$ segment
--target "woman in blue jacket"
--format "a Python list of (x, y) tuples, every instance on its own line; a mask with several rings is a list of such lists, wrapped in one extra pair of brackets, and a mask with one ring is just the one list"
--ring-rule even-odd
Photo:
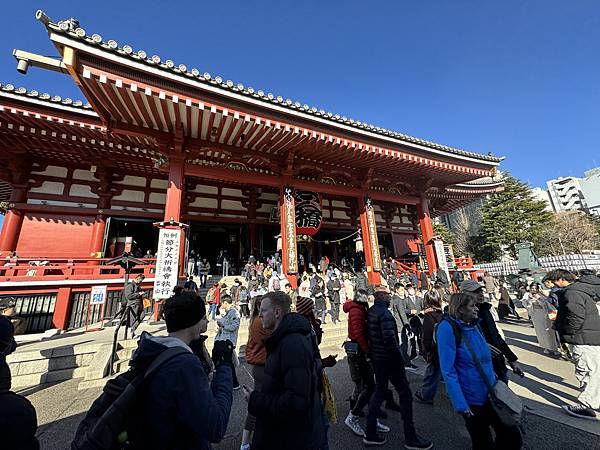
[[(496, 376), (492, 365), (491, 352), (477, 325), (477, 316), (476, 297), (468, 293), (459, 293), (451, 296), (447, 317), (442, 320), (437, 327), (436, 335), (441, 372), (446, 384), (446, 389), (455, 411), (463, 416), (468, 431), (471, 437), (473, 449), (501, 449), (505, 450), (520, 449), (522, 445), (522, 438), (518, 426), (508, 427), (502, 424), (488, 401), (488, 389), (477, 368), (461, 336), (468, 341), (478, 358), (491, 386), (496, 383)], [(492, 436), (490, 427), (494, 429), (495, 440)]]

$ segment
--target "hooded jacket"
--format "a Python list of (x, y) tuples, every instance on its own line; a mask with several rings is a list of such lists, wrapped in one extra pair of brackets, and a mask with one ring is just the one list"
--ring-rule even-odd
[(349, 301), (343, 304), (343, 311), (348, 314), (348, 338), (358, 344), (362, 352), (367, 353), (369, 352), (369, 348), (367, 338), (367, 311), (368, 305), (365, 303), (360, 303), (352, 301)]
[[(217, 366), (211, 387), (199, 359), (190, 350), (189, 354), (185, 353), (174, 357), (159, 368), (142, 387), (139, 395), (140, 401), (135, 415), (143, 425), (140, 434), (135, 439), (143, 449), (210, 449), (210, 443), (218, 443), (224, 436), (227, 428), (232, 402), (232, 374), (230, 365), (222, 364)], [(182, 341), (173, 337), (156, 337), (143, 332), (138, 345), (129, 365), (143, 371), (166, 348), (179, 345), (189, 349)]]
[(215, 337), (215, 341), (221, 340), (222, 341), (228, 340), (231, 341), (234, 347), (237, 345), (238, 334), (240, 325), (240, 317), (236, 309), (232, 305), (229, 309), (221, 318), (217, 319), (217, 323), (224, 325), (218, 328), (218, 331)]
[(593, 275), (586, 275), (558, 292), (559, 303), (555, 327), (561, 337), (562, 342), (578, 345), (600, 345), (600, 316), (596, 302), (600, 302), (600, 278)]
[(318, 390), (317, 368), (315, 362), (316, 357), (312, 339), (310, 322), (298, 313), (290, 313), (285, 315), (281, 323), (265, 341), (267, 356), (261, 392), (253, 391), (248, 402), (248, 412), (256, 417), (256, 422), (252, 448), (258, 450), (306, 450), (319, 449), (327, 443), (323, 421), (321, 401)]
[[(481, 377), (468, 349), (463, 341), (457, 348), (453, 328), (447, 320), (442, 320), (436, 328), (436, 338), (441, 372), (446, 384), (446, 390), (455, 411), (461, 413), (467, 411), (470, 405), (480, 406), (486, 404), (488, 397), (488, 388)], [(491, 385), (496, 384), (496, 376), (493, 369), (490, 349), (476, 324), (468, 324), (459, 320), (456, 320), (465, 338), (470, 343), (482, 366), (483, 370)]]

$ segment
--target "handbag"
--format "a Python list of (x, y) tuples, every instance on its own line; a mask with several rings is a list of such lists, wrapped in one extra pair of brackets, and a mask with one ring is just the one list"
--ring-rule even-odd
[(511, 427), (518, 425), (521, 419), (523, 411), (523, 405), (521, 400), (503, 381), (499, 380), (492, 386), (484, 372), (479, 359), (475, 353), (471, 345), (461, 331), (461, 338), (470, 354), (476, 366), (480, 376), (488, 388), (488, 397), (493, 410), (497, 415), (503, 425)]
[(147, 298), (144, 298), (143, 301), (143, 308), (145, 309), (149, 308), (152, 304), (151, 300)]

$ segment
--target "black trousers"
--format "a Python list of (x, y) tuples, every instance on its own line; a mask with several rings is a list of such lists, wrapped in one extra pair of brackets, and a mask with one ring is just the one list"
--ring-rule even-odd
[[(517, 426), (512, 427), (508, 427), (502, 424), (491, 406), (489, 402), (482, 406), (469, 406), (474, 415), (470, 418), (465, 418), (466, 427), (471, 437), (473, 450), (489, 450), (493, 449), (504, 450), (516, 450), (521, 449), (523, 442), (520, 430)], [(495, 441), (492, 437), (491, 429), (494, 429)]]
[(348, 355), (348, 364), (350, 371), (351, 378), (355, 385), (353, 396), (355, 403), (351, 413), (355, 415), (359, 415), (363, 411), (364, 407), (368, 404), (375, 389), (375, 384), (373, 371), (371, 366), (367, 360), (366, 355), (362, 352), (355, 355)]
[(388, 383), (391, 383), (398, 393), (404, 430), (405, 439), (414, 439), (416, 435), (416, 431), (414, 426), (412, 402), (412, 395), (406, 375), (402, 358), (399, 353), (396, 355), (390, 355), (390, 360), (384, 361), (374, 361), (373, 368), (374, 368), (376, 388), (369, 404), (369, 411), (367, 417), (367, 423), (366, 436), (373, 437), (376, 433), (377, 417), (379, 413), (382, 402), (386, 399), (386, 395), (388, 390)]

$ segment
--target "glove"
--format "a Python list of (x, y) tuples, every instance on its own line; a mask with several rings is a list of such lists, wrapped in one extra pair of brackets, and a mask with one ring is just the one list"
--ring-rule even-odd
[(224, 341), (215, 341), (214, 346), (212, 352), (212, 358), (216, 366), (223, 363), (232, 364), (233, 352), (234, 347), (231, 341), (226, 340)]

